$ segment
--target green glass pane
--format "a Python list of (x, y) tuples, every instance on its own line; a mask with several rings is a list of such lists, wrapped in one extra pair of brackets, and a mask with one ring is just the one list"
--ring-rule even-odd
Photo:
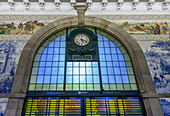
[(41, 45), (45, 47), (50, 43), (50, 42), (48, 39), (47, 41), (46, 41)]
[(100, 91), (100, 84), (94, 84), (94, 90), (98, 91), (99, 89)]
[(123, 88), (122, 84), (116, 84), (117, 88), (117, 90), (123, 90)]
[(86, 84), (80, 84), (80, 90), (86, 90)]
[(49, 90), (49, 84), (43, 84), (43, 90)]
[(109, 34), (105, 33), (107, 32), (101, 31), (99, 33), (104, 36), (107, 36)]
[(110, 90), (116, 90), (116, 84), (110, 84)]
[(38, 76), (31, 76), (30, 83), (36, 83), (36, 77)]
[(33, 67), (36, 66), (38, 67), (39, 66), (39, 62), (35, 62), (34, 60)]
[(124, 54), (123, 56), (124, 56), (125, 61), (130, 61), (130, 58), (128, 54)]
[(56, 37), (57, 36), (53, 35), (49, 38), (47, 39), (50, 41), (51, 41), (55, 39)]
[(59, 31), (61, 32), (58, 32), (54, 35), (57, 37), (63, 34), (63, 31)]
[(103, 84), (103, 89), (105, 90), (109, 90), (109, 84)]
[(43, 50), (44, 52), (45, 47), (41, 46), (38, 51), (37, 53), (42, 54)]
[(41, 91), (42, 89), (42, 84), (36, 84), (36, 89), (37, 91)]
[(87, 90), (93, 90), (93, 84), (87, 84)]
[(72, 84), (66, 84), (66, 91), (72, 91)]
[(131, 90), (130, 87), (130, 85), (128, 84), (123, 84), (124, 88), (124, 90)]
[(79, 84), (73, 84), (73, 91), (79, 90)]
[(131, 62), (125, 62), (126, 64), (126, 66), (132, 66)]
[(114, 42), (118, 47), (122, 45), (121, 44), (119, 41), (115, 40)]
[(34, 61), (40, 61), (41, 55), (42, 54), (36, 54)]
[(31, 84), (30, 83), (29, 88), (28, 90), (33, 91), (31, 90), (35, 90), (35, 84)]
[(133, 71), (132, 67), (127, 67), (127, 70), (128, 74), (134, 74)]
[(126, 49), (122, 46), (118, 48), (120, 49), (122, 53), (127, 53)]
[(107, 39), (108, 38), (113, 41), (116, 39), (112, 36), (111, 35), (107, 35)]
[(55, 91), (56, 89), (56, 84), (50, 84), (50, 89), (51, 91)]
[(32, 73), (33, 75), (37, 75), (38, 71), (38, 67), (33, 67), (32, 69)]
[(129, 75), (129, 79), (130, 83), (136, 83), (136, 81), (134, 75)]
[(131, 86), (131, 90), (137, 90), (137, 88), (136, 84), (130, 84)]
[(63, 91), (63, 84), (57, 84), (57, 90), (59, 91)]

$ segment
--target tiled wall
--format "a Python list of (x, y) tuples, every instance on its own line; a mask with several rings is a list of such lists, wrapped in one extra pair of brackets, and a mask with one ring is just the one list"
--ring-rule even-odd
[(7, 106), (8, 100), (8, 98), (0, 98), (0, 116), (5, 116), (5, 111)]
[[(94, 16), (98, 18), (102, 18), (110, 21), (117, 24), (122, 27), (131, 34), (132, 37), (138, 42), (142, 49), (144, 53), (147, 60), (148, 64), (152, 77), (155, 87), (158, 93), (170, 93), (170, 51), (170, 41), (168, 33), (169, 33), (170, 21), (170, 15), (89, 15)], [(43, 26), (44, 26), (56, 20), (72, 16), (70, 15), (0, 15), (0, 93), (10, 93), (20, 55), (25, 45), (32, 35)], [(165, 116), (168, 116), (169, 98), (160, 98), (160, 100)], [(0, 115), (3, 116), (3, 112), (6, 107), (7, 106), (0, 102)], [(156, 29), (158, 23), (159, 30)]]

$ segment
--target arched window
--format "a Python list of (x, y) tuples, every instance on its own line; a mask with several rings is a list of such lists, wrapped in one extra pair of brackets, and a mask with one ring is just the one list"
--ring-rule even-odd
[[(114, 37), (102, 31), (94, 29), (89, 30), (81, 28), (78, 34), (73, 31), (79, 31), (79, 29), (76, 29), (70, 32), (67, 32), (60, 35), (56, 34), (59, 36), (54, 35), (45, 41), (38, 50), (36, 55), (34, 59), (28, 90), (28, 95), (26, 99), (23, 115), (27, 116), (36, 115), (43, 115), (47, 116), (58, 115), (91, 116), (103, 115), (107, 116), (118, 115), (132, 115), (139, 116), (144, 115), (142, 104), (138, 92), (137, 86), (133, 69), (130, 58), (127, 51), (121, 43)], [(96, 36), (87, 38), (89, 35), (85, 34), (88, 30)], [(71, 36), (70, 41), (68, 36), (72, 35)]]

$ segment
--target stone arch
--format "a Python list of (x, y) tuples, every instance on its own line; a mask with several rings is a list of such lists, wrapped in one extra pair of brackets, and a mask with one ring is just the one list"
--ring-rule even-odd
[[(131, 58), (136, 78), (138, 86), (144, 105), (146, 113), (149, 116), (161, 116), (163, 115), (156, 91), (154, 87), (153, 83), (148, 67), (145, 57), (142, 51), (142, 50), (138, 44), (125, 30), (113, 23), (102, 19), (91, 17), (86, 17), (88, 16), (84, 17), (84, 27), (91, 27), (99, 29), (108, 33), (112, 35), (118, 39), (124, 46), (127, 50)], [(6, 112), (6, 116), (20, 116), (22, 112), (23, 105), (26, 94), (32, 67), (32, 63), (38, 49), (45, 40), (49, 37), (55, 33), (65, 29), (75, 27), (79, 27), (78, 18), (79, 17), (71, 17), (69, 18), (63, 19), (55, 21), (44, 27), (34, 34), (25, 46), (21, 55), (13, 84), (9, 99), (9, 101)]]

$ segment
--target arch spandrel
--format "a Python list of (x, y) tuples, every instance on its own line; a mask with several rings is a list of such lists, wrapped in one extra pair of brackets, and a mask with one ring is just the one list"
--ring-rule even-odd
[[(103, 19), (96, 18), (92, 17), (87, 17), (86, 15), (84, 25), (86, 27), (92, 27), (106, 32), (117, 38), (124, 46), (127, 50), (131, 58), (136, 78), (139, 90), (141, 93), (141, 95), (149, 99), (149, 97), (155, 98), (158, 99), (158, 96), (154, 87), (150, 73), (147, 64), (146, 60), (141, 48), (140, 47), (136, 41), (132, 38), (131, 37), (129, 33), (128, 33), (123, 29), (115, 24)], [(24, 99), (23, 95), (26, 95), (26, 92), (28, 87), (30, 75), (34, 58), (38, 49), (44, 41), (52, 35), (67, 28), (79, 27), (78, 22), (78, 17), (71, 17), (64, 19), (55, 21), (44, 27), (35, 33), (27, 43), (24, 48), (22, 53), (20, 59), (16, 73), (13, 85), (10, 96), (11, 96), (11, 102), (13, 97), (15, 98), (16, 94), (18, 94), (17, 98), (18, 97), (23, 96), (20, 98), (22, 98), (21, 102), (24, 103)], [(17, 110), (16, 114), (11, 115), (12, 116), (18, 116), (18, 115), (22, 110), (21, 103), (20, 105), (16, 103), (15, 108), (8, 107), (13, 104), (11, 103), (9, 99), (9, 103), (7, 108), (6, 115), (10, 115), (10, 111), (15, 109), (16, 110)], [(157, 115), (153, 111), (146, 109), (146, 112), (148, 115), (152, 113), (155, 116)], [(148, 108), (148, 102), (152, 101), (150, 100), (145, 100), (144, 103), (145, 108)], [(159, 115), (162, 113), (161, 108), (158, 104), (158, 107), (161, 113)], [(155, 103), (150, 103), (149, 107), (154, 104)]]

